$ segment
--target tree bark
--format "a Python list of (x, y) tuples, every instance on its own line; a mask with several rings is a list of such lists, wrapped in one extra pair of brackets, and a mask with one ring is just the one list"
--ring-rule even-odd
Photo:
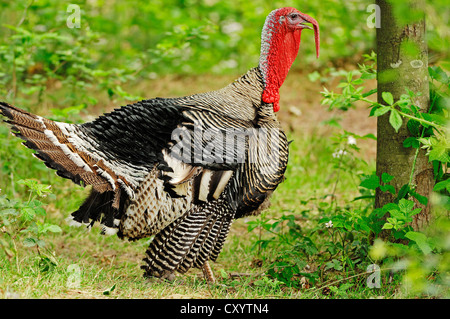
[[(376, 33), (377, 55), (378, 104), (386, 104), (382, 98), (382, 92), (391, 92), (395, 101), (399, 99), (401, 95), (407, 93), (405, 88), (420, 94), (413, 102), (423, 112), (427, 112), (430, 105), (428, 71), (428, 55), (425, 37), (425, 22), (424, 18), (413, 21), (405, 21), (394, 14), (398, 1), (376, 0), (380, 10), (381, 24)], [(376, 169), (377, 175), (381, 178), (382, 173), (387, 173), (395, 177), (390, 183), (398, 191), (404, 185), (409, 183), (415, 155), (416, 149), (403, 147), (403, 142), (407, 137), (411, 136), (406, 126), (407, 119), (403, 119), (403, 124), (397, 134), (389, 122), (389, 113), (378, 117), (377, 128), (377, 152)], [(434, 184), (433, 168), (424, 151), (420, 150), (416, 161), (411, 184), (415, 187), (415, 191), (419, 194), (429, 198)], [(422, 207), (422, 212), (415, 216), (412, 226), (415, 230), (420, 230), (430, 222), (430, 200), (426, 207), (416, 201), (416, 207)], [(394, 195), (387, 192), (381, 192), (378, 187), (376, 194), (375, 207), (379, 208), (395, 199)], [(412, 10), (420, 8), (420, 1), (408, 1)]]

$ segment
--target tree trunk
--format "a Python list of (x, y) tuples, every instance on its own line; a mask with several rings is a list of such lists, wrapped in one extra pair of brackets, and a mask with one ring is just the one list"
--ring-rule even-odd
[[(395, 101), (399, 99), (401, 95), (407, 93), (405, 88), (421, 94), (412, 102), (424, 112), (428, 112), (429, 102), (428, 58), (427, 45), (425, 39), (425, 21), (423, 17), (414, 21), (405, 21), (395, 14), (395, 7), (399, 1), (376, 0), (376, 4), (380, 7), (381, 24), (376, 33), (377, 53), (377, 59), (378, 103), (385, 104), (382, 98), (382, 92), (391, 92)], [(397, 134), (389, 122), (389, 112), (378, 118), (377, 127), (377, 149), (376, 172), (379, 177), (385, 172), (395, 177), (390, 183), (398, 191), (404, 185), (409, 183), (415, 155), (416, 149), (403, 147), (403, 142), (410, 134), (406, 126), (406, 118)], [(424, 151), (420, 149), (412, 176), (411, 184), (415, 186), (415, 191), (419, 194), (429, 198), (434, 184), (433, 173), (433, 168)], [(420, 230), (430, 222), (430, 200), (426, 207), (416, 201), (416, 207), (422, 207), (421, 213), (415, 216), (412, 226), (416, 230)], [(393, 201), (396, 197), (388, 192), (381, 192), (378, 187), (376, 194), (375, 206), (378, 208)], [(419, 1), (407, 1), (411, 10), (419, 8)]]

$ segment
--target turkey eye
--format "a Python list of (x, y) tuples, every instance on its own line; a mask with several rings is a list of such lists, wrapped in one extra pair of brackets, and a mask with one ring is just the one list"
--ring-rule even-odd
[(290, 17), (291, 20), (295, 20), (299, 18), (300, 16), (300, 15), (296, 13), (292, 13), (290, 16)]

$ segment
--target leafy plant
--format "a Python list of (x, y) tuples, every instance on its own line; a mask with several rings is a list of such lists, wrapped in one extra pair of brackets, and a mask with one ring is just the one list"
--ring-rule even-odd
[[(376, 77), (375, 62), (370, 65), (359, 65), (359, 71), (347, 71), (345, 80), (337, 86), (342, 89), (342, 93), (336, 93), (325, 88), (322, 93), (324, 97), (322, 103), (332, 108), (346, 110), (354, 106), (354, 102), (361, 101), (367, 103), (371, 108), (369, 116), (380, 116), (389, 112), (389, 122), (397, 132), (405, 119), (409, 122), (407, 126), (413, 137), (405, 138), (404, 147), (413, 147), (418, 150), (420, 146), (427, 150), (430, 161), (440, 161), (446, 168), (450, 158), (450, 144), (448, 140), (449, 129), (447, 125), (449, 121), (449, 112), (447, 102), (450, 98), (450, 80), (446, 73), (439, 67), (430, 67), (429, 72), (431, 79), (431, 104), (428, 113), (421, 112), (419, 108), (413, 104), (413, 100), (416, 94), (406, 88), (407, 94), (403, 94), (398, 101), (394, 101), (392, 94), (388, 92), (381, 92), (382, 98), (388, 105), (383, 105), (368, 98), (372, 94), (376, 93), (376, 88), (365, 92), (364, 81)], [(374, 53), (365, 56), (367, 61), (371, 62), (376, 60)]]
[(387, 217), (386, 222), (382, 229), (389, 229), (394, 230), (393, 234), (395, 239), (404, 238), (407, 231), (412, 229), (411, 226), (407, 226), (413, 221), (413, 216), (419, 213), (423, 209), (419, 208), (414, 208), (415, 204), (414, 201), (402, 198), (398, 203), (389, 203), (383, 206), (382, 210), (389, 213), (389, 217)]
[(18, 184), (26, 186), (29, 190), (29, 195), (28, 200), (24, 201), (8, 199), (5, 195), (0, 195), (0, 226), (1, 232), (5, 234), (0, 242), (4, 252), (9, 258), (15, 258), (18, 266), (18, 260), (20, 251), (19, 242), (25, 247), (31, 248), (35, 248), (38, 255), (37, 258), (38, 263), (42, 270), (47, 270), (56, 264), (56, 260), (53, 255), (49, 250), (45, 251), (46, 246), (46, 242), (43, 238), (49, 233), (58, 233), (62, 231), (59, 226), (45, 222), (46, 212), (40, 199), (52, 193), (50, 185), (41, 184), (34, 180), (19, 180)]
[[(444, 251), (440, 235), (414, 231), (410, 225), (414, 216), (420, 212), (422, 208), (415, 208), (415, 201), (427, 206), (429, 199), (417, 193), (411, 181), (400, 188), (398, 193), (391, 183), (396, 177), (385, 173), (380, 176), (367, 172), (370, 168), (360, 157), (356, 140), (376, 137), (370, 135), (362, 136), (346, 131), (333, 136), (334, 151), (329, 158), (333, 164), (335, 181), (331, 193), (321, 198), (312, 198), (301, 203), (306, 205), (314, 203), (318, 213), (317, 226), (306, 231), (293, 215), (285, 215), (281, 218), (268, 219), (266, 215), (261, 219), (249, 223), (249, 232), (259, 228), (258, 242), (260, 250), (268, 250), (272, 247), (277, 247), (277, 252), (268, 267), (268, 274), (289, 286), (300, 287), (299, 278), (304, 276), (316, 284), (324, 283), (332, 273), (343, 281), (342, 275), (347, 274), (348, 278), (358, 278), (354, 273), (364, 273), (370, 264), (376, 263), (405, 272), (403, 278), (408, 278), (421, 266), (441, 284), (445, 285), (444, 278), (437, 273), (437, 269), (442, 269)], [(338, 86), (342, 91), (338, 93), (324, 89), (323, 93), (323, 103), (334, 109), (345, 111), (353, 107), (355, 102), (360, 101), (367, 102), (371, 106), (369, 116), (378, 116), (389, 113), (389, 122), (397, 131), (405, 120), (413, 136), (405, 140), (404, 147), (426, 148), (430, 159), (434, 163), (436, 180), (435, 191), (441, 192), (442, 198), (448, 198), (449, 185), (447, 171), (449, 147), (446, 143), (448, 130), (446, 125), (449, 114), (444, 102), (448, 97), (448, 79), (440, 68), (430, 68), (430, 76), (432, 80), (432, 103), (429, 113), (422, 113), (412, 102), (416, 94), (409, 91), (395, 102), (391, 93), (383, 91), (382, 96), (387, 105), (379, 104), (369, 99), (377, 90), (364, 88), (366, 81), (376, 77), (375, 63), (376, 54), (366, 55), (367, 63), (360, 65), (358, 70), (348, 71), (330, 71), (331, 77), (342, 77), (343, 81)], [(350, 175), (354, 182), (354, 186), (360, 193), (353, 201), (341, 206), (335, 196), (342, 174)], [(374, 209), (375, 190), (392, 193), (393, 201), (378, 209)], [(346, 297), (349, 290), (356, 282), (349, 281), (339, 286), (330, 286), (331, 291), (335, 296)], [(381, 232), (386, 234), (382, 242), (388, 254), (384, 253), (382, 258), (371, 252), (379, 250)], [(434, 255), (433, 266), (423, 264), (428, 257)], [(397, 267), (395, 263), (401, 263), (408, 266)], [(264, 237), (264, 232), (270, 233), (270, 238)], [(289, 231), (284, 230), (280, 225), (285, 225)]]
[[(407, 94), (402, 95), (400, 99), (394, 102), (391, 92), (381, 92), (381, 96), (386, 105), (382, 105), (368, 98), (377, 90), (365, 90), (365, 80), (374, 78), (376, 71), (374, 62), (370, 65), (359, 65), (359, 71), (350, 71), (345, 74), (345, 79), (338, 87), (342, 88), (342, 93), (336, 93), (325, 89), (322, 93), (324, 97), (323, 103), (335, 108), (346, 110), (354, 105), (355, 101), (362, 101), (368, 104), (371, 108), (369, 116), (380, 116), (389, 112), (389, 123), (397, 132), (406, 119), (407, 127), (412, 136), (405, 139), (403, 146), (416, 148), (414, 163), (411, 171), (409, 183), (403, 185), (397, 193), (389, 183), (395, 177), (384, 173), (380, 178), (374, 174), (366, 176), (362, 181), (360, 186), (373, 191), (378, 188), (384, 192), (390, 192), (394, 197), (393, 202), (373, 211), (369, 216), (373, 223), (371, 229), (376, 237), (382, 230), (389, 231), (388, 242), (392, 252), (392, 256), (399, 258), (409, 258), (413, 257), (417, 260), (423, 260), (423, 256), (427, 256), (439, 250), (435, 244), (439, 240), (435, 237), (430, 237), (422, 232), (414, 231), (410, 225), (413, 220), (413, 216), (421, 212), (421, 208), (415, 208), (413, 198), (423, 205), (427, 205), (429, 199), (417, 193), (412, 183), (412, 179), (419, 148), (426, 149), (430, 162), (433, 162), (436, 184), (434, 190), (442, 192), (444, 203), (448, 202), (449, 195), (447, 187), (448, 183), (448, 174), (446, 174), (450, 155), (450, 147), (448, 142), (449, 126), (449, 115), (448, 102), (450, 95), (450, 82), (447, 74), (439, 67), (429, 67), (431, 94), (431, 101), (428, 113), (421, 112), (413, 103), (416, 94), (406, 89)], [(376, 55), (365, 56), (368, 61), (376, 61)], [(341, 267), (335, 259), (328, 267)], [(385, 215), (387, 216), (381, 228), (378, 221)], [(415, 271), (414, 268), (406, 268), (407, 274)], [(429, 271), (434, 272), (428, 267), (424, 267)]]

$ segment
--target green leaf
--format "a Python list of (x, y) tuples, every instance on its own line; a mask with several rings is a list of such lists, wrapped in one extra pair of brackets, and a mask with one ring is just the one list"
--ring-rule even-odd
[(326, 265), (325, 269), (330, 269), (341, 270), (343, 268), (341, 263), (340, 261), (336, 259), (331, 259), (333, 260), (325, 264)]
[(412, 119), (409, 119), (407, 123), (407, 127), (412, 136), (419, 137), (421, 133), (420, 128), (421, 125), (420, 122), (417, 121)]
[(404, 213), (397, 209), (394, 209), (389, 211), (391, 218), (387, 218), (387, 221), (394, 225), (400, 221), (400, 220), (405, 219), (405, 213)]
[(421, 204), (426, 206), (428, 203), (428, 198), (424, 196), (419, 194), (416, 192), (411, 190), (410, 193), (413, 197), (417, 199)]
[(35, 209), (33, 209), (29, 207), (25, 207), (21, 209), (22, 219), (26, 221), (30, 221), (33, 220), (36, 214), (34, 210)]
[(107, 289), (104, 291), (103, 290), (103, 295), (110, 295), (112, 291), (114, 291), (116, 287), (116, 284), (114, 284), (111, 288)]
[(376, 108), (373, 114), (375, 116), (380, 116), (386, 113), (391, 110), (391, 107), (389, 106), (381, 106), (383, 107)]
[(402, 124), (402, 118), (398, 111), (394, 109), (395, 110), (391, 110), (390, 116), (389, 118), (389, 122), (395, 130), (397, 133), (400, 128)]
[(363, 180), (360, 184), (361, 187), (363, 187), (374, 190), (378, 187), (380, 186), (378, 176), (374, 174)]
[(393, 105), (394, 103), (393, 97), (391, 93), (389, 92), (382, 92), (382, 97), (385, 102), (390, 105)]
[(393, 227), (393, 225), (389, 223), (385, 223), (382, 228), (383, 229), (392, 229)]
[(375, 79), (376, 77), (376, 73), (368, 73), (366, 72), (361, 75), (361, 79)]
[(450, 162), (450, 159), (449, 150), (445, 145), (437, 144), (431, 150), (429, 154), (429, 160), (432, 161), (436, 160), (445, 163)]
[(387, 173), (383, 172), (381, 178), (382, 182), (387, 183), (388, 183), (395, 177)]
[(356, 79), (352, 81), (352, 84), (355, 85), (360, 85), (364, 83), (363, 79), (361, 78), (357, 79)]
[(446, 179), (446, 180), (436, 183), (433, 189), (433, 190), (437, 192), (442, 190), (445, 189), (450, 192), (450, 179)]
[(363, 139), (368, 139), (366, 138), (372, 139), (376, 141), (377, 139), (375, 135), (371, 133), (370, 133), (368, 134), (367, 134), (361, 137)]
[(401, 199), (398, 204), (398, 206), (402, 212), (410, 212), (412, 210), (414, 206), (414, 202), (410, 200), (405, 199)]
[(395, 200), (401, 200), (399, 199), (405, 198), (410, 190), (409, 184), (407, 183), (408, 184), (404, 184), (400, 189), (398, 193), (397, 199)]
[(428, 121), (433, 122), (436, 124), (444, 126), (447, 125), (448, 121), (449, 120), (445, 117), (437, 114), (432, 114), (424, 113), (420, 115), (422, 116), (422, 118)]
[(10, 215), (17, 215), (18, 213), (16, 209), (12, 208), (8, 208), (0, 210), (0, 215), (5, 215), (3, 216)]
[(394, 186), (390, 185), (381, 185), (380, 187), (381, 191), (385, 192), (389, 191), (391, 194), (395, 195), (395, 190)]
[(229, 277), (226, 271), (222, 268), (220, 270), (220, 274), (223, 279), (227, 279)]
[(420, 213), (422, 209), (423, 208), (417, 208), (413, 210), (412, 210), (410, 214), (410, 216), (413, 216)]
[(45, 241), (38, 239), (36, 241), (37, 246), (41, 247), (45, 247), (46, 244)]
[(445, 71), (440, 67), (438, 66), (431, 66), (433, 67), (429, 67), (429, 73), (432, 79), (433, 79), (441, 83), (445, 84), (449, 83), (449, 78)]
[(429, 244), (426, 235), (422, 233), (413, 231), (410, 231), (405, 234), (405, 237), (409, 239), (414, 241), (425, 255), (426, 255), (432, 252), (432, 249)]
[(250, 232), (252, 231), (259, 226), (259, 222), (257, 221), (250, 221), (246, 223), (248, 224), (247, 231)]
[(399, 210), (399, 208), (397, 204), (393, 203), (388, 203), (386, 204), (382, 207), (382, 210), (385, 212), (390, 212), (395, 210)]
[(62, 230), (59, 226), (50, 224), (46, 224), (46, 227), (45, 227), (47, 231), (49, 231), (53, 233), (61, 232)]
[(37, 245), (37, 240), (34, 238), (30, 237), (23, 240), (23, 245), (26, 247), (33, 247)]
[[(420, 144), (416, 137), (408, 137), (404, 140), (403, 145), (403, 147), (408, 148), (408, 147), (412, 147), (416, 149), (420, 147)], [(410, 122), (409, 120), (408, 124)]]
[(34, 208), (34, 210), (37, 215), (44, 216), (46, 215), (46, 212), (44, 208), (39, 206), (39, 207)]
[[(373, 89), (367, 92), (362, 94), (363, 97), (367, 97), (377, 92), (377, 91), (376, 87), (375, 89)], [(376, 77), (376, 74), (373, 75)]]

